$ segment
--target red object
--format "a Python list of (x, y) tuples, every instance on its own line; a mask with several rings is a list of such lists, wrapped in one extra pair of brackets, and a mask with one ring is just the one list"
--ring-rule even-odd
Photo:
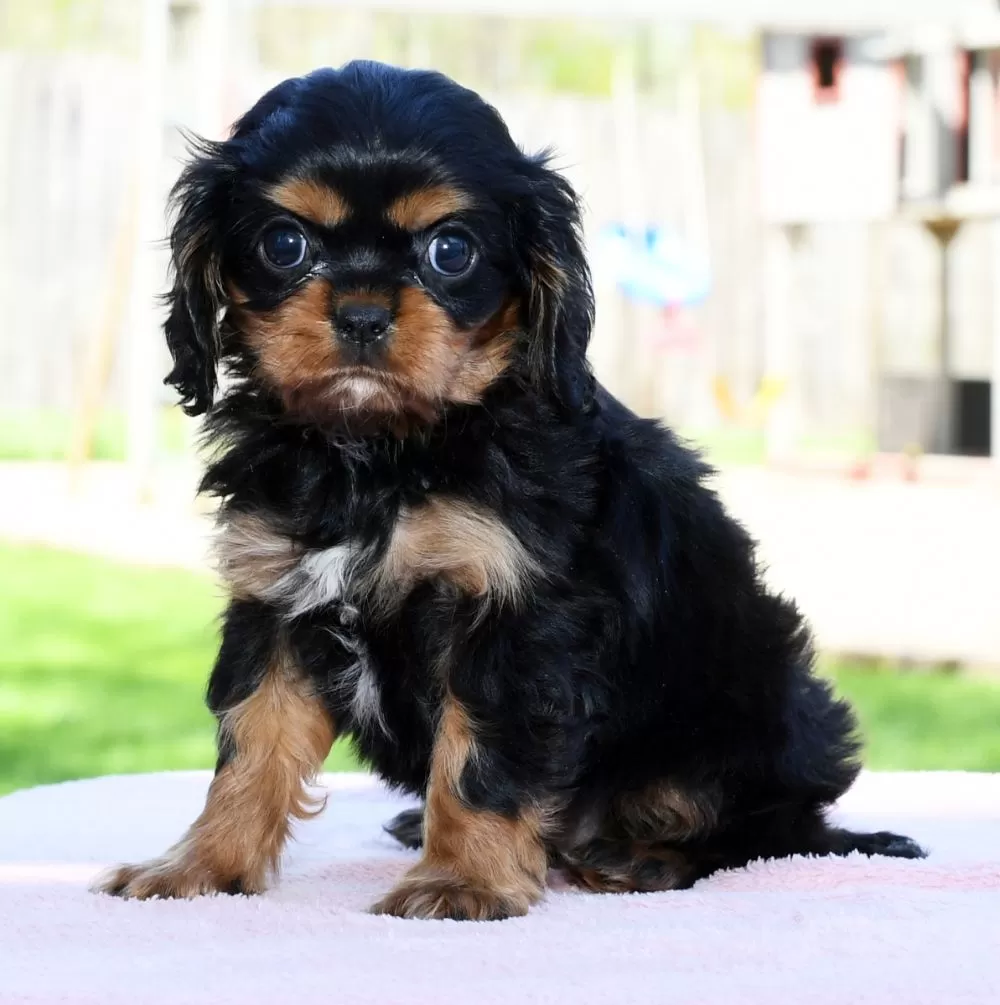
[(702, 332), (692, 311), (678, 305), (668, 305), (662, 309), (662, 323), (654, 338), (655, 344), (662, 349), (689, 350), (697, 348), (702, 338)]

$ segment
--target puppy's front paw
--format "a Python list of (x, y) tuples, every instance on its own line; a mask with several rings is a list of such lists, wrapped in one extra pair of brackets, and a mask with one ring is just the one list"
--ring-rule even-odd
[(404, 878), (392, 891), (372, 907), (372, 913), (403, 918), (493, 921), (526, 915), (533, 899), (525, 894), (508, 895), (473, 886), (459, 878), (442, 872), (423, 871), (419, 867)]
[(122, 865), (99, 878), (92, 890), (127, 899), (174, 898), (186, 899), (214, 893), (245, 894), (260, 892), (259, 886), (244, 879), (221, 875), (203, 863), (185, 856), (168, 855), (137, 865)]

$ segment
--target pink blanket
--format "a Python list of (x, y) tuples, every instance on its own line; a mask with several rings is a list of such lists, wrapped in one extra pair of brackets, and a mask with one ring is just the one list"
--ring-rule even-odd
[(499, 923), (414, 922), (368, 916), (364, 911), (413, 859), (381, 833), (381, 824), (406, 804), (363, 776), (329, 776), (330, 799), (325, 815), (300, 827), (280, 884), (262, 898), (217, 897), (189, 902), (122, 902), (88, 893), (87, 882), (106, 864), (159, 854), (198, 813), (209, 778), (205, 772), (104, 778), (26, 791), (0, 799), (0, 1004), (69, 1002), (99, 1005), (269, 1003), (344, 1005), (425, 1005), (513, 1003), (694, 1005), (995, 1005), (1000, 1002), (1000, 776), (946, 773), (866, 775), (841, 803), (837, 816), (860, 828), (893, 828), (914, 836), (932, 851), (927, 861), (803, 859), (761, 863), (705, 880), (690, 891), (654, 895), (594, 896), (555, 887), (530, 917)]

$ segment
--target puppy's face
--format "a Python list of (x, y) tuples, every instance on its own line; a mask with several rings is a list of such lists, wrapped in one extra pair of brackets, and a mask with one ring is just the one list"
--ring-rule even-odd
[(493, 382), (512, 369), (558, 398), (583, 403), (588, 383), (584, 353), (592, 319), (589, 280), (580, 247), (575, 197), (562, 179), (515, 147), (497, 114), (476, 96), (436, 74), (401, 71), (374, 64), (352, 64), (340, 71), (323, 71), (279, 85), (239, 122), (230, 141), (206, 147), (183, 175), (177, 190), (178, 217), (172, 237), (175, 280), (166, 332), (176, 365), (170, 377), (193, 412), (206, 410), (215, 391), (215, 364), (224, 356), (245, 379), (267, 388), (291, 415), (325, 425), (366, 423), (405, 416), (431, 422), (452, 403), (475, 403)]
[(293, 164), (278, 181), (259, 183), (224, 253), (231, 328), (257, 362), (257, 375), (279, 394), (289, 411), (320, 420), (406, 412), (429, 418), (448, 402), (474, 402), (509, 365), (521, 319), (519, 292), (513, 280), (515, 265), (498, 208), (457, 181), (412, 163), (358, 163), (354, 149), (348, 148), (343, 164), (322, 168)]

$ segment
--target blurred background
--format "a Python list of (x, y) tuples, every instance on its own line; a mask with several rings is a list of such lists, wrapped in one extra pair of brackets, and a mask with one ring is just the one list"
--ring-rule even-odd
[[(992, 389), (1000, 385), (1000, 8), (992, 0), (171, 0), (0, 0), (0, 790), (108, 772), (211, 767), (214, 723), (201, 704), (222, 600), (205, 560), (211, 513), (196, 499), (197, 431), (160, 383), (167, 369), (156, 296), (165, 288), (165, 198), (184, 155), (182, 127), (214, 138), (278, 79), (360, 56), (442, 70), (494, 101), (525, 148), (549, 147), (583, 196), (599, 306), (591, 359), (601, 379), (640, 414), (662, 417), (703, 449), (718, 469), (717, 489), (759, 539), (769, 581), (797, 597), (816, 627), (824, 670), (858, 706), (873, 768), (1000, 770), (1000, 406)], [(351, 766), (351, 752), (335, 748), (330, 767)]]

